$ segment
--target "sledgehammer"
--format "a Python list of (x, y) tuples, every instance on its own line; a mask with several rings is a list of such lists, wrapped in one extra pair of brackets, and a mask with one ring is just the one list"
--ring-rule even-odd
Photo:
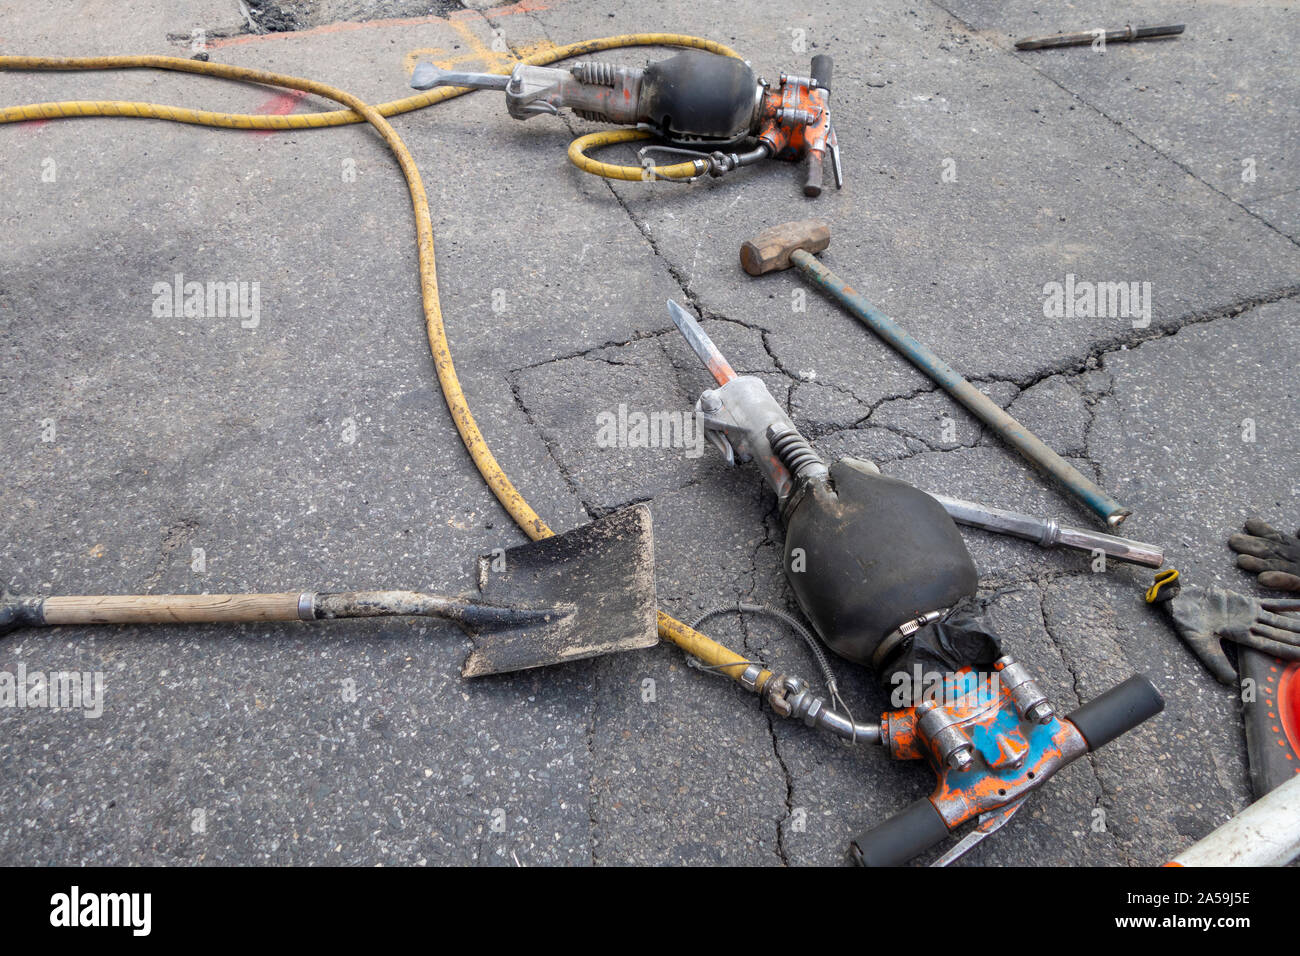
[(814, 254), (827, 248), (830, 241), (829, 224), (818, 220), (801, 220), (769, 228), (743, 244), (740, 251), (741, 265), (752, 277), (796, 266), (819, 288), (833, 298), (909, 361), (932, 379), (1030, 461), (1048, 473), (1112, 527), (1118, 526), (1131, 512), (1066, 461), (923, 344), (916, 340), (818, 261)]

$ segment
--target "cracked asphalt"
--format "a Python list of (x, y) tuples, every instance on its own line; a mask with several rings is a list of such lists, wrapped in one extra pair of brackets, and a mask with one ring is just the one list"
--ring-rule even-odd
[[(708, 379), (662, 308), (670, 296), (691, 305), (736, 369), (760, 376), (826, 457), (861, 456), (917, 486), (1094, 528), (1097, 524), (910, 366), (790, 272), (752, 279), (738, 269), (738, 244), (761, 227), (816, 214), (833, 224), (823, 261), (1134, 511), (1124, 533), (1160, 545), (1188, 580), (1255, 593), (1224, 543), (1250, 514), (1290, 530), (1300, 524), (1300, 443), (1295, 435), (1300, 359), (1300, 76), (1293, 64), (1300, 18), (1291, 3), (1081, 2), (1062, 8), (1016, 0), (799, 4), (529, 0), (518, 4), (324, 4), (295, 32), (251, 35), (233, 2), (152, 0), (123, 17), (114, 3), (0, 4), (0, 51), (52, 55), (187, 53), (197, 30), (212, 59), (318, 78), (377, 103), (402, 97), (415, 58), (479, 69), (552, 44), (635, 31), (704, 35), (738, 49), (769, 79), (823, 51), (835, 56), (833, 107), (846, 165), (845, 189), (805, 200), (797, 168), (777, 162), (692, 186), (598, 181), (567, 164), (564, 151), (584, 120), (513, 119), (485, 92), (394, 119), (429, 185), (444, 311), (461, 383), (492, 450), (530, 503), (559, 530), (636, 501), (653, 510), (660, 606), (685, 621), (736, 598), (794, 608), (780, 568), (781, 522), (755, 469), (728, 469), (713, 450), (600, 448), (596, 417), (617, 410), (688, 411)], [(393, 587), (468, 589), (475, 555), (524, 541), (469, 464), (437, 389), (420, 311), (409, 197), (390, 154), (365, 127), (258, 134), (116, 119), (77, 119), (0, 128), (0, 442), (0, 584), (24, 593), (166, 593)], [(453, 629), (429, 623), (362, 621), (323, 625), (24, 631), (0, 641), (0, 670), (103, 672), (103, 714), (0, 707), (0, 864), (841, 864), (850, 837), (931, 789), (929, 772), (785, 723), (669, 646), (465, 685), (457, 674), (468, 643)], [(1168, 700), (1162, 716), (1066, 770), (963, 864), (1150, 865), (1166, 860), (1251, 801), (1239, 707), (1141, 600), (1150, 573), (970, 530), (964, 533), (1007, 646), (1065, 712), (1136, 672), (1147, 672)], [(245, 112), (322, 110), (329, 105), (201, 77), (127, 72), (0, 75), (4, 105), (67, 99), (133, 99)], [(156, 285), (185, 279), (257, 284), (257, 318), (158, 316)], [(1151, 315), (1049, 316), (1045, 286), (1076, 280), (1149, 284)], [(814, 679), (814, 661), (796, 637), (766, 622), (720, 618), (710, 633), (746, 654)], [(1187, 23), (1175, 41), (1016, 53), (1016, 37), (1129, 23)], [(835, 660), (846, 699), (860, 720), (884, 710), (884, 697), (860, 667)], [(650, 51), (622, 50), (608, 59), (643, 64)]]

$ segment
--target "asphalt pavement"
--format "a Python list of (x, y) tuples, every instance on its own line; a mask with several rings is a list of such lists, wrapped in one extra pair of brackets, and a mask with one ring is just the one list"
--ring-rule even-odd
[[(516, 120), (486, 91), (393, 119), (429, 185), (447, 330), (466, 395), (491, 448), (526, 498), (558, 530), (639, 501), (653, 510), (660, 607), (683, 620), (736, 598), (795, 608), (781, 569), (781, 521), (756, 469), (728, 469), (714, 449), (605, 447), (597, 424), (617, 409), (688, 412), (709, 378), (671, 325), (664, 300), (688, 304), (739, 371), (760, 375), (825, 456), (857, 455), (920, 487), (1095, 528), (1098, 524), (925, 378), (791, 272), (750, 279), (737, 265), (739, 243), (765, 226), (815, 215), (832, 223), (823, 261), (1134, 511), (1123, 533), (1162, 545), (1187, 580), (1256, 593), (1224, 542), (1252, 514), (1292, 531), (1300, 522), (1300, 71), (1300, 13), (1288, 3), (1181, 2), (1040, 4), (1021, 0), (724, 3), (531, 0), (510, 4), (254, 4), (154, 2), (0, 3), (0, 53), (190, 55), (320, 79), (376, 103), (403, 97), (415, 61), (476, 70), (574, 40), (631, 32), (693, 33), (735, 47), (768, 79), (834, 55), (833, 113), (845, 161), (845, 188), (806, 199), (799, 167), (777, 161), (692, 185), (597, 180), (567, 163), (568, 141), (595, 126), (573, 117)], [(410, 199), (391, 154), (367, 126), (257, 134), (141, 120), (94, 118), (0, 126), (0, 587), (43, 594), (470, 588), (476, 555), (525, 541), (472, 468), (438, 390), (421, 315)], [(0, 864), (843, 864), (850, 837), (932, 789), (930, 771), (783, 721), (670, 646), (466, 684), (457, 675), (469, 643), (453, 628), (430, 622), (365, 621), (330, 624), (26, 630), (0, 639), (0, 671), (101, 673), (102, 713), (0, 706)], [(1062, 773), (963, 864), (1152, 865), (1200, 838), (1251, 801), (1238, 695), (1211, 678), (1142, 599), (1150, 572), (970, 530), (964, 533), (1006, 643), (1064, 712), (1138, 671), (1149, 675), (1168, 701), (1164, 714)], [(204, 77), (119, 71), (0, 74), (0, 104), (123, 98), (239, 112), (310, 112), (332, 104)], [(710, 632), (746, 654), (814, 679), (813, 657), (779, 625), (723, 619)], [(1130, 23), (1186, 23), (1178, 39), (1017, 53), (1016, 37)], [(235, 315), (177, 314), (175, 292), (189, 282), (236, 283), (244, 308)], [(1129, 309), (1053, 310), (1051, 289), (1071, 283), (1126, 283)], [(885, 709), (884, 695), (858, 665), (833, 662), (859, 720)], [(619, 50), (605, 59), (643, 65), (655, 50)]]

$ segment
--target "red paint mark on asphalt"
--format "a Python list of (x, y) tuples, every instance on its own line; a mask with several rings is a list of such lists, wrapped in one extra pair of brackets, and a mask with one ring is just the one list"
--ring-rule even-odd
[[(271, 97), (258, 106), (253, 112), (262, 115), (286, 115), (292, 112), (307, 94), (303, 91), (295, 90), (288, 90)], [(263, 136), (273, 134), (277, 130), (256, 130), (251, 132)]]

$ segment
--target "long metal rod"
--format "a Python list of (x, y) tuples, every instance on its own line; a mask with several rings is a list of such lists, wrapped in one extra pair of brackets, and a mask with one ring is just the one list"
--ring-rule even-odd
[(801, 249), (791, 253), (790, 260), (821, 289), (829, 294), (887, 343), (935, 381), (965, 407), (992, 428), (1028, 460), (1041, 467), (1112, 527), (1117, 526), (1132, 512), (1071, 465), (923, 344), (911, 336), (823, 265), (813, 254)]
[(1122, 42), (1176, 36), (1184, 31), (1184, 24), (1136, 28), (1129, 26), (1121, 29), (1107, 30), (1095, 30), (1046, 36), (1026, 38), (1017, 41), (1014, 46), (1019, 50), (1026, 50), (1077, 45), (1090, 45), (1098, 40), (1104, 33), (1104, 42), (1109, 43)]
[(935, 498), (955, 521), (961, 524), (1029, 540), (1043, 547), (1063, 547), (1090, 552), (1098, 550), (1115, 559), (1154, 568), (1160, 568), (1164, 562), (1164, 551), (1157, 546), (1108, 534), (1060, 525), (1055, 519), (1047, 519), (996, 508), (931, 492), (931, 497)]

